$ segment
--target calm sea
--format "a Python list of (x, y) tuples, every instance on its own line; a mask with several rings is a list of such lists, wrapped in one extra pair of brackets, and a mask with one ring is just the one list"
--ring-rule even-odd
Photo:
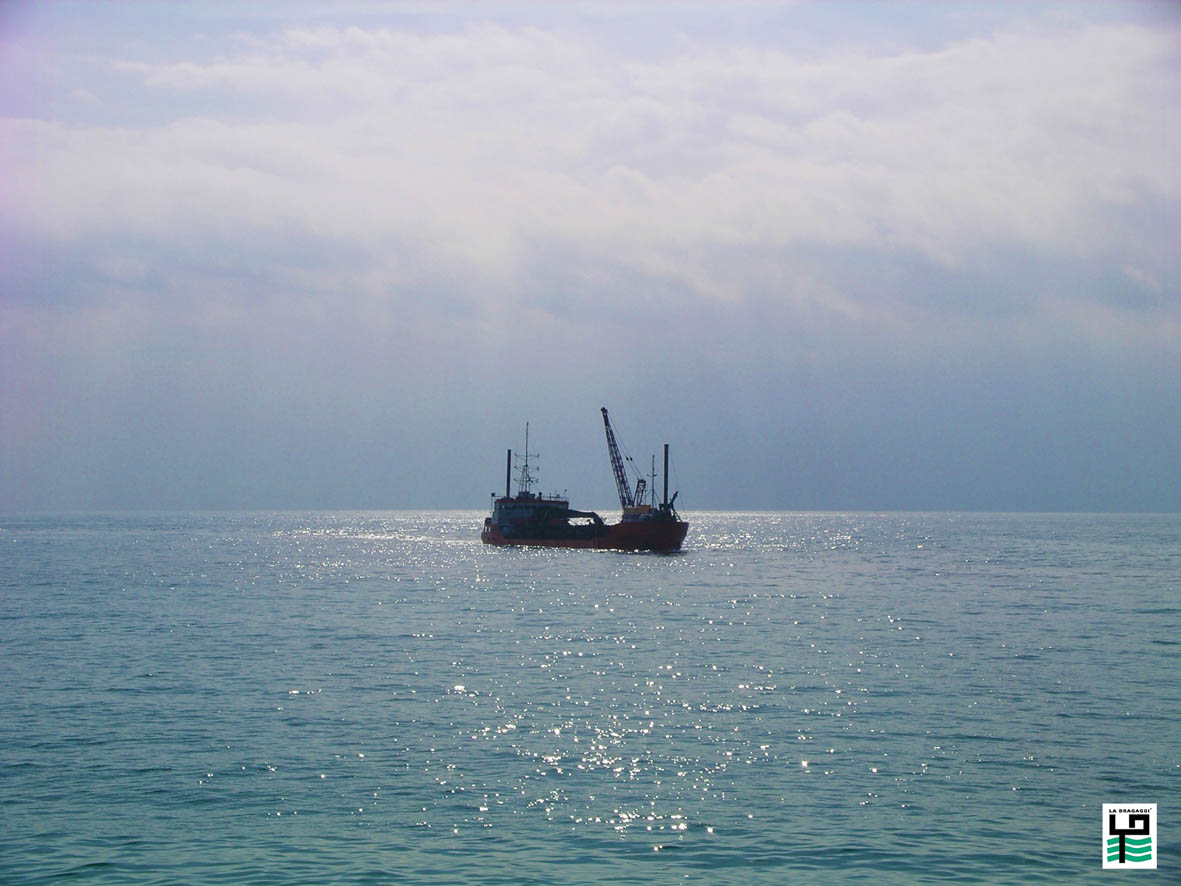
[(1160, 869), (1123, 879), (1178, 883), (1181, 871), (1181, 516), (784, 513), (693, 513), (685, 551), (673, 556), (488, 548), (477, 542), (483, 511), (120, 514), (0, 517), (0, 883), (637, 883), (1104, 883), (1119, 875), (1100, 871), (1102, 802), (1157, 802)]

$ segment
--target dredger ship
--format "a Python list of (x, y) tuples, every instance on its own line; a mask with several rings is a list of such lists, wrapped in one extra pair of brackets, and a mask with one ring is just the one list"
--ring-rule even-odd
[(668, 488), (669, 445), (664, 444), (663, 500), (655, 503), (655, 476), (650, 490), (645, 477), (638, 477), (635, 488), (631, 488), (607, 410), (604, 406), (602, 412), (609, 456), (622, 509), (622, 520), (609, 525), (596, 512), (571, 509), (565, 495), (544, 495), (533, 492), (534, 476), (530, 465), (527, 424), (525, 450), (518, 473), (519, 486), (516, 496), (511, 495), (513, 452), (508, 449), (504, 497), (494, 498), (491, 516), (485, 519), (481, 537), (483, 543), (495, 545), (520, 545), (664, 552), (679, 550), (688, 530), (688, 523), (680, 519), (674, 507), (677, 492), (669, 499)]

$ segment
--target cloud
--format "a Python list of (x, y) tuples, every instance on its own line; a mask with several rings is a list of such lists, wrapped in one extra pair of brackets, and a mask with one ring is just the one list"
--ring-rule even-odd
[[(351, 268), (354, 282), (376, 293), (442, 280), (521, 287), (541, 255), (559, 249), (584, 269), (605, 261), (704, 298), (739, 298), (752, 289), (780, 289), (791, 271), (749, 256), (827, 248), (909, 257), (951, 267), (990, 261), (999, 249), (1030, 250), (1060, 258), (1101, 255), (1139, 270), (1133, 281), (1177, 279), (1167, 232), (1137, 219), (1151, 205), (1176, 222), (1181, 186), (1174, 162), (1178, 141), (1162, 112), (1179, 98), (1174, 36), (1138, 26), (1089, 26), (1064, 32), (1018, 31), (956, 43), (936, 51), (800, 59), (786, 52), (691, 44), (669, 61), (634, 60), (575, 33), (474, 24), (456, 32), (426, 34), (392, 29), (294, 28), (250, 40), (214, 58), (161, 63), (132, 60), (109, 63), (141, 79), (136, 101), (177, 110), (159, 125), (106, 127), (49, 120), (5, 119), (6, 167), (15, 174), (5, 224), (23, 234), (83, 248), (88, 241), (121, 241), (125, 254), (102, 259), (139, 267), (181, 255), (213, 265), (244, 252), (293, 286), (310, 264), (335, 273)], [(238, 109), (216, 116), (198, 112), (203, 106)], [(764, 281), (750, 279), (752, 267), (763, 267)]]

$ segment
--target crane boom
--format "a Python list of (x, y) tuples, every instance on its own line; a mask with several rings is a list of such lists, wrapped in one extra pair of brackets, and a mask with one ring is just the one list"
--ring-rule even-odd
[(617, 486), (621, 507), (625, 509), (634, 506), (622, 458), (609, 420), (607, 408), (602, 406), (601, 410), (603, 418), (609, 454)]

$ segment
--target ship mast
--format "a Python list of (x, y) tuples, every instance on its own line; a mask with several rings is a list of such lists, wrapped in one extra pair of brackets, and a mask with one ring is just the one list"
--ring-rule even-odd
[(627, 509), (634, 505), (623, 462), (608, 416), (608, 411), (606, 407), (600, 407), (604, 423), (609, 454), (615, 478), (618, 493), (622, 508)]

